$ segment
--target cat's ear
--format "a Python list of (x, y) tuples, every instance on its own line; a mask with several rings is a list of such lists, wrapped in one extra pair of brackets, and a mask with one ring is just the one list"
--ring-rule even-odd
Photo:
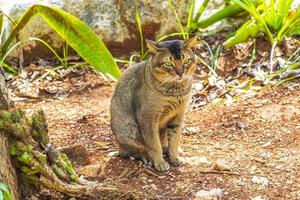
[(146, 43), (150, 53), (152, 54), (156, 54), (159, 50), (159, 47), (158, 47), (156, 42), (151, 40), (146, 39)]
[(185, 40), (184, 47), (184, 48), (188, 48), (193, 49), (196, 47), (198, 36), (194, 36), (190, 38), (186, 41)]

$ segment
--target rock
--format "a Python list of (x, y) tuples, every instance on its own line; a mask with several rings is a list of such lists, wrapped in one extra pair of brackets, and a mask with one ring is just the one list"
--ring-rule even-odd
[(184, 163), (188, 164), (192, 166), (197, 166), (203, 164), (208, 164), (210, 163), (206, 157), (196, 156), (192, 156), (194, 157), (189, 157), (183, 158)]
[(252, 182), (258, 184), (262, 185), (263, 186), (267, 186), (269, 181), (268, 180), (267, 178), (258, 176), (253, 176), (252, 178)]
[[(128, 53), (134, 50), (140, 50), (140, 37), (135, 16), (135, 6), (133, 0), (81, 0), (29, 0), (25, 1), (12, 1), (8, 3), (0, 3), (1, 10), (10, 16), (14, 19), (18, 19), (26, 9), (35, 4), (41, 4), (48, 5), (62, 9), (77, 17), (82, 20), (94, 30), (104, 42), (112, 52), (114, 56), (120, 56)], [(161, 36), (174, 32), (179, 31), (179, 27), (173, 12), (167, 0), (140, 0), (138, 5), (144, 37), (150, 39), (157, 39)], [(23, 40), (32, 37), (42, 38), (44, 40), (56, 49), (60, 48), (63, 43), (62, 41), (47, 24), (43, 22), (41, 18), (36, 17), (26, 26), (20, 34), (20, 39)], [(27, 61), (37, 57), (42, 58), (50, 55), (49, 50), (39, 43), (32, 41), (24, 43), (24, 57)], [(190, 0), (172, 0), (174, 6), (182, 22), (187, 22), (188, 10)], [(6, 26), (10, 23), (6, 22)]]
[(230, 171), (231, 169), (227, 164), (226, 165), (224, 161), (217, 161), (217, 162), (213, 164), (213, 168), (214, 170), (223, 171)]
[(236, 127), (240, 129), (245, 129), (247, 127), (245, 123), (244, 122), (240, 122), (240, 121), (236, 123)]
[(264, 198), (261, 196), (257, 196), (251, 199), (252, 200), (266, 200), (266, 198)]
[(198, 82), (193, 85), (193, 86), (195, 90), (195, 92), (199, 92), (204, 89), (204, 85), (202, 83)]
[(157, 191), (158, 190), (157, 186), (153, 183), (149, 185), (151, 186), (151, 188)]
[(119, 155), (119, 152), (117, 151), (111, 151), (113, 152), (109, 152), (108, 155), (110, 157), (115, 157)]
[(101, 174), (101, 165), (99, 164), (96, 164), (92, 165), (88, 165), (78, 169), (77, 172), (78, 174), (88, 177), (94, 177), (98, 175), (100, 172)]
[(86, 165), (90, 163), (88, 153), (84, 145), (80, 144), (76, 144), (68, 146), (60, 148), (59, 147), (59, 151), (60, 151), (66, 154), (73, 164), (77, 165), (81, 165), (82, 166)]
[(199, 128), (195, 127), (186, 127), (183, 129), (183, 133), (189, 135), (195, 134), (199, 132), (200, 131)]
[(208, 191), (206, 190), (201, 190), (196, 193), (195, 196), (194, 200), (217, 200), (221, 198), (222, 194), (222, 190), (218, 188), (214, 188)]

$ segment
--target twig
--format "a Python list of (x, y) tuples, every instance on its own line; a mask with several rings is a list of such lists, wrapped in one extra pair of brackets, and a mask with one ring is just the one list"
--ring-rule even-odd
[(126, 175), (127, 177), (128, 171), (129, 173), (129, 168), (125, 169), (118, 177), (120, 179), (124, 178)]
[(161, 177), (159, 175), (147, 169), (144, 169), (145, 172), (149, 173), (149, 174), (154, 176), (158, 178)]
[(239, 176), (241, 175), (235, 172), (225, 171), (210, 170), (201, 170), (200, 173), (207, 174), (222, 174), (235, 175)]

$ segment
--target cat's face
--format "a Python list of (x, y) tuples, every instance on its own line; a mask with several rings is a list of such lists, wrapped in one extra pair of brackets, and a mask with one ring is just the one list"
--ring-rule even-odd
[(196, 68), (195, 65), (195, 55), (191, 49), (195, 47), (197, 39), (198, 38), (194, 37), (184, 42), (184, 41), (180, 40), (174, 40), (157, 43), (147, 40), (147, 45), (152, 56), (150, 60), (151, 64), (151, 71), (153, 75), (158, 81), (163, 82), (181, 82), (185, 80), (192, 79), (194, 73)]

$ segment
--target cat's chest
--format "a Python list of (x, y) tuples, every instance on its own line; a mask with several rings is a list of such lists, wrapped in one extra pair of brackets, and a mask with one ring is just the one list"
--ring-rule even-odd
[(159, 122), (160, 126), (164, 126), (171, 120), (179, 114), (184, 113), (186, 108), (187, 102), (187, 98), (179, 97), (166, 99), (163, 101), (161, 101), (161, 103), (158, 107), (159, 113), (158, 118), (159, 116)]

